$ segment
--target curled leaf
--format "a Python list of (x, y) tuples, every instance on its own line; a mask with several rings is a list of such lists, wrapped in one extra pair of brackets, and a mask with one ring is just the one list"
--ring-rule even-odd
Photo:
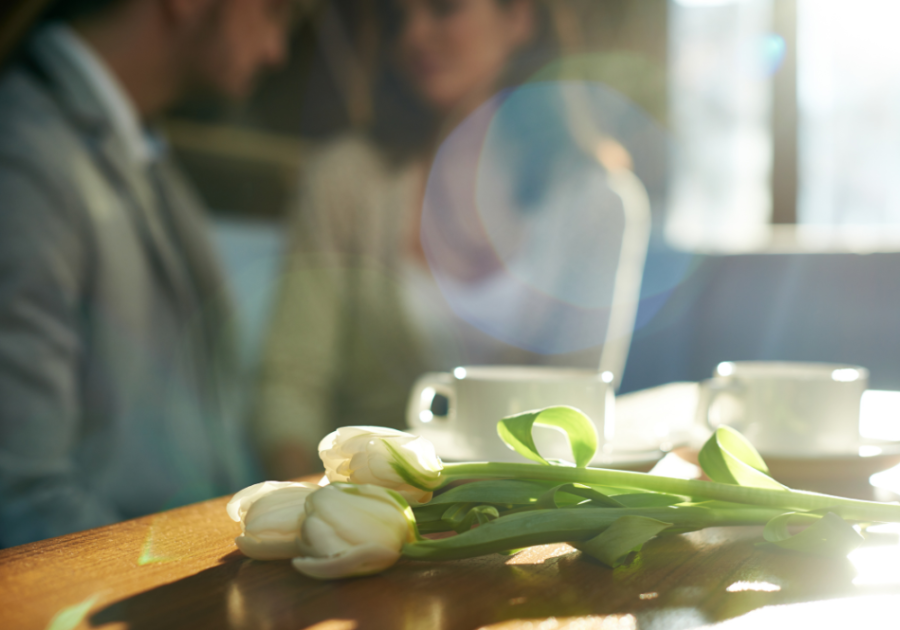
[(760, 455), (745, 437), (731, 427), (723, 426), (717, 429), (704, 445), (699, 454), (698, 459), (703, 472), (713, 481), (741, 486), (788, 490), (785, 486), (768, 476), (768, 468)]
[(470, 529), (476, 524), (483, 525), (500, 517), (498, 510), (495, 507), (487, 505), (481, 505), (471, 508), (466, 514), (464, 519), (460, 522), (456, 528), (457, 533), (461, 533)]
[(441, 516), (441, 520), (455, 530), (464, 520), (468, 512), (474, 505), (470, 503), (457, 503), (451, 505), (445, 509)]
[(496, 507), (489, 505), (474, 505), (470, 503), (459, 503), (451, 506), (445, 510), (442, 516), (441, 521), (451, 529), (459, 533), (470, 530), (475, 523), (484, 524), (500, 517), (500, 513)]
[[(781, 548), (818, 555), (842, 557), (858, 547), (863, 541), (862, 536), (848, 523), (832, 512), (821, 515), (802, 513), (787, 513), (771, 519), (766, 525), (764, 531), (764, 540)], [(789, 526), (808, 525), (806, 528), (795, 534), (790, 533)]]
[(575, 547), (607, 565), (614, 568), (620, 565), (630, 553), (639, 551), (644, 544), (672, 525), (671, 524), (643, 516), (623, 516), (615, 521), (600, 534), (584, 542), (574, 543)]
[(553, 427), (563, 430), (568, 439), (576, 466), (582, 468), (588, 465), (596, 453), (598, 446), (598, 439), (596, 429), (592, 421), (579, 410), (568, 406), (556, 406), (543, 409), (526, 412), (502, 419), (498, 424), (498, 434), (507, 445), (521, 455), (541, 464), (554, 465), (539, 453), (533, 438), (533, 425)]

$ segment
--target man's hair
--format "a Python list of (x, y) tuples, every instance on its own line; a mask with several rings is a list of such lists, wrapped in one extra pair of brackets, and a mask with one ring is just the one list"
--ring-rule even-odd
[(51, 0), (49, 6), (42, 19), (43, 22), (56, 21), (62, 21), (69, 22), (98, 16), (126, 0)]

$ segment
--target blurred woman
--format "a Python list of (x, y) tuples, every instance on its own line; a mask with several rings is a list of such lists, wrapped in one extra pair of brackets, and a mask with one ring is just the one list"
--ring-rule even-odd
[[(555, 43), (541, 5), (531, 0), (395, 0), (384, 14), (391, 59), (375, 100), (375, 122), (367, 135), (349, 135), (330, 144), (307, 169), (291, 228), (288, 260), (266, 352), (255, 429), (270, 474), (283, 479), (318, 469), (315, 448), (319, 440), (339, 425), (358, 424), (403, 427), (408, 390), (419, 373), (468, 364), (596, 363), (596, 347), (573, 356), (529, 342), (538, 313), (521, 299), (508, 270), (515, 267), (515, 254), (528, 239), (522, 230), (492, 227), (491, 219), (479, 215), (476, 182), (492, 174), (478, 170), (498, 105), (489, 101), (501, 88), (519, 83), (555, 55)], [(519, 168), (512, 196), (528, 200), (535, 181), (548, 177), (552, 168)], [(513, 143), (506, 143), (499, 163), (522, 167)], [(544, 121), (528, 121), (539, 134)]]

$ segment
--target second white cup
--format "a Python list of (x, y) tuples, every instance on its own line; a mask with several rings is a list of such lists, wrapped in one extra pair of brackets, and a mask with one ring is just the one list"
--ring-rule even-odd
[(868, 382), (868, 370), (858, 366), (839, 364), (747, 361), (719, 363), (712, 378), (700, 384), (697, 413), (698, 423), (711, 429), (721, 425), (728, 425), (740, 431), (763, 455), (804, 458), (856, 454), (860, 440), (859, 426), (860, 402)]

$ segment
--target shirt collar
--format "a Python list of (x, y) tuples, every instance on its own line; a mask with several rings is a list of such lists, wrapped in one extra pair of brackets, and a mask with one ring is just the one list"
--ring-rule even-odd
[(36, 45), (49, 47), (66, 56), (76, 70), (94, 93), (115, 132), (125, 144), (128, 154), (137, 164), (147, 165), (160, 157), (165, 147), (164, 141), (158, 134), (147, 131), (142, 125), (136, 108), (121, 84), (105, 63), (73, 29), (61, 23), (46, 26), (37, 36)]

